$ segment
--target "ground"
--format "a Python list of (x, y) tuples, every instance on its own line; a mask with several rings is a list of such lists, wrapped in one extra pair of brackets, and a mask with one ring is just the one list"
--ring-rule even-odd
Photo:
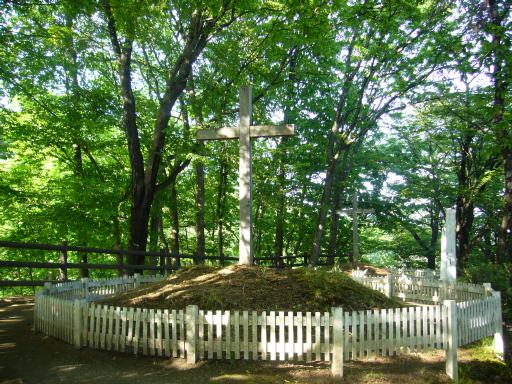
[[(0, 300), (0, 384), (92, 383), (107, 382), (111, 384), (162, 384), (183, 383), (192, 384), (211, 383), (241, 384), (308, 383), (337, 383), (330, 377), (328, 364), (308, 363), (287, 364), (264, 362), (226, 361), (204, 361), (194, 365), (188, 365), (181, 359), (152, 358), (88, 349), (77, 350), (64, 342), (33, 332), (33, 301), (29, 298)], [(345, 363), (345, 377), (340, 382), (373, 384), (396, 383), (449, 383), (448, 377), (444, 373), (444, 352), (437, 351), (433, 353)], [(488, 347), (474, 346), (470, 348), (459, 349), (460, 370), (463, 383), (512, 383), (511, 370), (494, 358)]]

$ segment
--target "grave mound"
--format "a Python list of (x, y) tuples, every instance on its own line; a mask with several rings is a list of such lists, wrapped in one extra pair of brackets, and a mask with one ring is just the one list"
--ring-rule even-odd
[(307, 268), (289, 269), (275, 269), (262, 267), (237, 265), (224, 268), (204, 266), (194, 266), (182, 269), (162, 281), (102, 300), (101, 303), (116, 306), (161, 309), (182, 309), (189, 305), (196, 305), (205, 310), (244, 310), (267, 311), (273, 310), (288, 311), (330, 311), (331, 307), (341, 306), (345, 311), (400, 307), (400, 303), (387, 297), (356, 282), (344, 273)]

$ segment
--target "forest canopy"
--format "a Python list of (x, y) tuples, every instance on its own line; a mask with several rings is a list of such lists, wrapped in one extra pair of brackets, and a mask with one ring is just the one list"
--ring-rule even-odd
[[(344, 0), (273, 1), (74, 0), (4, 1), (0, 7), (0, 227), (1, 240), (128, 249), (204, 255), (238, 255), (238, 142), (230, 141), (197, 142), (196, 131), (238, 124), (238, 88), (252, 84), (254, 124), (295, 124), (295, 136), (253, 141), (253, 230), (255, 258), (306, 254), (313, 265), (322, 259), (332, 264), (353, 262), (352, 217), (343, 213), (357, 195), (359, 207), (374, 210), (359, 216), (360, 260), (386, 266), (435, 267), (446, 208), (456, 208), (458, 270), (463, 277), (499, 282), (498, 289), (508, 289), (512, 254), (512, 232), (511, 17), (507, 0), (412, 1)], [(49, 259), (55, 255), (1, 249), (0, 256), (3, 260)], [(130, 257), (132, 263), (144, 262), (140, 257)]]

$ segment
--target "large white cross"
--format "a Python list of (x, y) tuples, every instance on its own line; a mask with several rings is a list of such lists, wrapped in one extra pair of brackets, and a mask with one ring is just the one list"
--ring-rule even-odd
[(239, 139), (240, 144), (239, 155), (239, 193), (240, 215), (239, 246), (239, 264), (246, 265), (252, 265), (254, 259), (252, 243), (252, 211), (251, 207), (252, 201), (251, 183), (252, 179), (252, 163), (251, 138), (260, 137), (285, 136), (294, 135), (294, 125), (290, 124), (277, 126), (275, 125), (250, 125), (252, 110), (252, 95), (251, 86), (244, 86), (240, 88), (239, 102), (240, 106), (239, 114), (240, 118), (238, 127), (225, 127), (215, 130), (199, 130), (197, 133), (197, 140), (208, 140)]
[(358, 196), (357, 192), (353, 194), (352, 204), (352, 208), (343, 209), (336, 212), (338, 215), (344, 213), (348, 214), (352, 214), (353, 222), (353, 262), (358, 264), (359, 260), (359, 247), (358, 224), (358, 214), (365, 213), (372, 213), (375, 211), (372, 209), (358, 209)]

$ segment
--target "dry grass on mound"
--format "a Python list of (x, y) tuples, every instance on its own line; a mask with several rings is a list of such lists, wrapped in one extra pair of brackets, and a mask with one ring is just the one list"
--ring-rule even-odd
[(231, 266), (223, 269), (204, 266), (194, 266), (182, 270), (170, 276), (164, 281), (106, 299), (100, 303), (118, 306), (163, 309), (167, 308), (180, 309), (192, 304), (198, 305), (202, 309), (244, 310), (321, 311), (329, 311), (332, 306), (340, 306), (347, 310), (356, 310), (398, 307), (400, 303), (389, 299), (382, 294), (360, 285), (343, 273), (314, 270), (307, 268), (279, 270), (261, 267)]

